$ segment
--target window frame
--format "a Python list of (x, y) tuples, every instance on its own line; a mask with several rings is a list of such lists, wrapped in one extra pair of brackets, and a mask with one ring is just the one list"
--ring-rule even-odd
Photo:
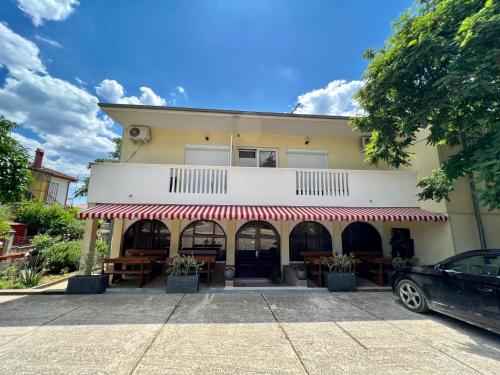
[(451, 266), (456, 263), (470, 258), (481, 257), (481, 258), (488, 257), (493, 257), (500, 258), (500, 254), (493, 254), (481, 253), (479, 254), (471, 254), (461, 257), (457, 259), (451, 259), (442, 264), (439, 268), (446, 272), (454, 274), (475, 277), (480, 277), (495, 278), (500, 275), (500, 263), (496, 268), (496, 273), (490, 275), (465, 272), (452, 269)]
[[(227, 252), (227, 235), (223, 228), (220, 224), (213, 220), (196, 220), (189, 223), (182, 231), (180, 235), (179, 246), (179, 250), (183, 250), (183, 240), (185, 237), (191, 239), (192, 243), (190, 248), (188, 247), (187, 249), (195, 249), (195, 238), (211, 238), (212, 240), (217, 239), (224, 239), (224, 246), (220, 250), (220, 254), (218, 253), (217, 257), (217, 261), (224, 262), (226, 258)], [(196, 227), (199, 222), (208, 222), (213, 224), (211, 233), (196, 233)], [(193, 234), (185, 234), (188, 229), (193, 228)], [(216, 234), (216, 228), (219, 227), (223, 234)]]
[[(245, 168), (249, 167), (264, 168), (279, 168), (279, 149), (275, 148), (255, 147), (249, 147), (239, 146), (241, 147), (237, 147), (237, 162), (238, 166), (245, 167)], [(239, 155), (240, 151), (255, 151), (256, 153), (256, 161), (255, 166), (241, 166), (240, 163), (240, 157)], [(260, 164), (260, 153), (263, 152), (275, 152), (276, 154), (276, 166), (274, 167), (261, 167)]]

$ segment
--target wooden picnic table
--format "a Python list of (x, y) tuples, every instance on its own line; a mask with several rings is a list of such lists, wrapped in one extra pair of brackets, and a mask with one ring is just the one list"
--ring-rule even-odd
[[(318, 286), (322, 286), (323, 282), (322, 278), (323, 268), (323, 262), (322, 258), (325, 257), (332, 256), (333, 253), (330, 251), (304, 251), (299, 254), (304, 257), (304, 261), (308, 269), (308, 273), (312, 275), (317, 280)], [(353, 259), (353, 270), (356, 275), (356, 265), (362, 262), (358, 259)]]
[[(154, 257), (147, 257), (141, 256), (137, 257), (129, 256), (121, 256), (123, 257), (111, 258), (104, 258), (102, 265), (102, 275), (112, 275), (112, 282), (118, 279), (121, 279), (123, 275), (139, 275), (139, 286), (141, 289), (152, 276), (152, 262), (156, 260)], [(113, 269), (108, 268), (113, 264)], [(132, 268), (127, 268), (127, 266), (134, 267)]]
[(376, 266), (376, 269), (371, 269), (367, 271), (373, 276), (372, 281), (380, 285), (384, 286), (384, 266), (388, 266), (388, 265), (392, 266), (392, 257), (382, 256), (360, 256), (360, 260), (366, 263), (371, 264)]
[[(207, 274), (207, 288), (210, 284), (210, 278), (212, 271), (213, 273), (214, 267), (211, 266), (215, 263), (216, 259), (216, 255), (192, 255), (198, 263), (202, 263), (206, 265), (206, 269), (203, 265), (201, 269), (196, 272), (199, 274)], [(173, 258), (174, 257), (171, 257), (167, 259), (166, 264), (167, 262), (167, 267), (171, 266)]]

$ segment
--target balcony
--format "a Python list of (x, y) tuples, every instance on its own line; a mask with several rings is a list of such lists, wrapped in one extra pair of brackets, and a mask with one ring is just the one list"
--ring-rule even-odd
[(352, 207), (418, 207), (416, 196), (416, 177), (412, 172), (404, 171), (356, 170), (273, 168), (216, 167), (152, 164), (137, 164), (128, 163), (124, 164), (92, 164), (88, 198), (88, 203), (144, 204), (230, 205), (309, 206)]

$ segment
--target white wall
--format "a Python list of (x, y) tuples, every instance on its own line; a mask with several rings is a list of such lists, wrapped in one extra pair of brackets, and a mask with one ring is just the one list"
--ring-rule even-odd
[[(333, 173), (336, 177), (348, 175), (348, 189), (342, 190), (330, 189), (330, 194), (319, 179), (309, 183), (308, 189), (316, 191), (316, 195), (297, 195), (297, 169), (290, 168), (203, 167), (152, 164), (96, 164), (92, 166), (88, 198), (90, 203), (140, 204), (203, 204), (226, 205), (268, 205), (301, 206), (373, 207), (418, 207), (416, 196), (416, 180), (413, 172), (405, 171), (339, 170), (301, 170), (309, 173), (314, 172), (317, 179), (327, 178), (325, 173)], [(198, 176), (196, 180), (190, 176), (190, 186), (200, 185), (200, 177), (204, 171), (218, 173), (217, 185), (219, 194), (202, 192), (197, 188), (191, 188), (197, 192), (169, 192), (173, 169), (182, 171), (191, 171)], [(227, 183), (221, 176), (227, 174)], [(221, 189), (221, 184), (227, 185), (227, 189)], [(318, 196), (318, 191), (327, 192)], [(318, 189), (318, 184), (324, 187)]]
[(58, 184), (58, 188), (56, 198), (57, 203), (64, 205), (66, 204), (66, 199), (69, 186), (69, 184), (68, 180), (66, 180), (59, 178), (55, 177), (51, 177), (50, 182)]

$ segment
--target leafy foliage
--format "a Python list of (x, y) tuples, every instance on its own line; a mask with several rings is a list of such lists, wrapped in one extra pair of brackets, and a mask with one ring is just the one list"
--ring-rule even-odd
[[(67, 241), (63, 242), (55, 242), (43, 251), (44, 259), (44, 267), (47, 273), (56, 274), (72, 272), (77, 270), (79, 266), (81, 251), (82, 241)], [(96, 241), (94, 257), (94, 266), (101, 265), (102, 261), (106, 256), (108, 252), (107, 242), (100, 238)]]
[(19, 201), (32, 181), (32, 176), (29, 167), (29, 163), (28, 154), (25, 148), (20, 145), (20, 143), (11, 136), (12, 130), (18, 126), (15, 123), (6, 119), (0, 115), (0, 203), (9, 203)]
[(447, 198), (456, 179), (472, 173), (478, 186), (479, 200), (492, 209), (500, 207), (500, 132), (499, 109), (500, 88), (499, 71), (500, 52), (498, 40), (500, 40), (500, 14), (498, 0), (420, 0), (415, 11), (407, 11), (393, 26), (394, 32), (381, 50), (367, 50), (364, 56), (371, 60), (365, 75), (365, 86), (355, 95), (366, 115), (352, 120), (362, 132), (371, 133), (372, 137), (366, 151), (367, 160), (374, 164), (384, 161), (395, 167), (409, 164), (412, 156), (408, 148), (417, 142), (417, 136), (424, 134), (429, 145), (445, 145), (453, 148), (454, 154), (445, 160), (440, 169), (418, 183), (422, 190), (419, 198), (439, 200)]
[[(122, 137), (116, 137), (112, 139), (115, 145), (114, 151), (109, 152), (109, 158), (101, 158), (95, 159), (93, 163), (115, 163), (119, 162), (121, 152), (122, 142)], [(83, 185), (76, 189), (73, 195), (75, 197), (86, 197), (88, 193), (88, 188), (90, 179), (86, 176), (83, 180)], [(91, 166), (91, 163), (88, 164), (88, 170)]]
[(46, 250), (44, 254), (44, 266), (47, 272), (54, 274), (59, 274), (61, 271), (70, 272), (77, 270), (79, 266), (81, 241), (69, 241), (67, 242), (60, 242), (53, 245)]
[(12, 217), (9, 207), (8, 207), (4, 205), (0, 205), (0, 239), (4, 238), (5, 236), (11, 228), (8, 222)]
[(64, 207), (57, 205), (45, 206), (43, 203), (34, 201), (23, 201), (18, 205), (16, 213), (16, 220), (27, 225), (30, 234), (45, 233), (54, 236), (59, 236), (71, 240), (81, 238), (84, 230), (84, 222), (77, 218), (77, 209), (70, 207)]

